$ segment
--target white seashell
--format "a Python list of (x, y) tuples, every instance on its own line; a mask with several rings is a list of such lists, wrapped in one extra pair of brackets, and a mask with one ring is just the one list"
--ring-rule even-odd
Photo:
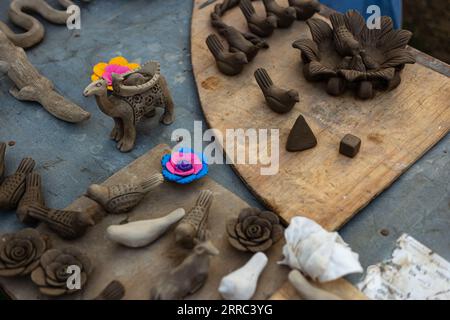
[(151, 243), (157, 239), (168, 230), (168, 228), (183, 218), (185, 214), (184, 208), (180, 208), (161, 218), (148, 220), (143, 220), (129, 223), (122, 225), (117, 225), (109, 226), (106, 231), (109, 239), (126, 246), (136, 248), (145, 246)]
[(267, 256), (263, 252), (258, 252), (252, 256), (252, 258), (242, 267), (226, 276), (222, 279), (218, 290), (224, 299), (229, 300), (248, 300), (252, 298), (256, 290), (258, 279), (267, 264), (268, 260)]
[(329, 232), (324, 229), (314, 221), (304, 217), (294, 217), (285, 232), (286, 243), (283, 249), (284, 260), (278, 263), (288, 265), (292, 268), (300, 270), (315, 281), (324, 282), (335, 280), (349, 274), (364, 272), (359, 262), (359, 257), (344, 241), (337, 232)]

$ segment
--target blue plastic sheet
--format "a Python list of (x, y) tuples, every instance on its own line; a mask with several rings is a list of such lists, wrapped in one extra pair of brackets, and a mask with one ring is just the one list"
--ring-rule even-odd
[(395, 28), (400, 28), (402, 24), (402, 0), (321, 0), (321, 3), (341, 12), (345, 12), (350, 9), (355, 9), (359, 11), (367, 19), (370, 14), (366, 13), (368, 6), (375, 5), (379, 6), (381, 10), (381, 15), (389, 16), (393, 19)]

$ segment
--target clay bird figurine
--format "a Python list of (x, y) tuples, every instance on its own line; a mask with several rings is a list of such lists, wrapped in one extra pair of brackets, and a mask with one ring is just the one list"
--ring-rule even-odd
[(175, 238), (176, 242), (185, 248), (191, 249), (190, 248), (194, 247), (196, 239), (204, 240), (206, 235), (207, 220), (208, 218), (209, 212), (213, 199), (213, 195), (211, 191), (207, 190), (202, 190), (197, 200), (195, 205), (182, 220), (176, 228), (175, 231)]
[(289, 112), (299, 100), (299, 95), (297, 91), (293, 90), (288, 90), (275, 86), (273, 82), (265, 69), (260, 68), (255, 71), (254, 75), (258, 84), (262, 91), (264, 95), (266, 101), (269, 107), (274, 111), (281, 114)]
[(16, 208), (25, 191), (26, 179), (27, 175), (33, 171), (35, 164), (34, 160), (30, 158), (24, 158), (21, 162), (18, 168), (14, 174), (6, 177), (0, 187), (0, 210), (10, 210)]
[(116, 280), (114, 280), (108, 284), (102, 291), (94, 300), (121, 300), (125, 294), (125, 289), (122, 283)]
[(296, 19), (296, 9), (292, 7), (283, 7), (278, 4), (275, 0), (263, 0), (263, 3), (266, 10), (268, 16), (275, 16), (277, 20), (277, 28), (289, 28)]
[(289, 5), (294, 8), (295, 8), (296, 12), (296, 16), (297, 20), (305, 21), (312, 17), (314, 14), (320, 12), (320, 2), (317, 0), (288, 0)]
[(342, 300), (341, 298), (333, 294), (323, 290), (315, 287), (297, 270), (292, 270), (288, 276), (289, 281), (294, 287), (302, 298), (308, 300)]
[(221, 72), (226, 75), (233, 76), (238, 74), (244, 69), (244, 65), (248, 63), (247, 57), (244, 53), (240, 51), (234, 52), (227, 52), (219, 39), (215, 34), (212, 34), (207, 37), (206, 42), (209, 49), (213, 55), (216, 61), (216, 65)]
[(115, 214), (125, 213), (130, 211), (140, 203), (147, 193), (162, 183), (164, 179), (160, 172), (151, 176), (150, 178), (143, 182), (138, 184), (123, 184), (111, 186), (103, 186), (94, 184), (89, 187), (87, 191), (86, 196), (100, 204), (108, 213)]
[(210, 256), (219, 254), (217, 248), (209, 241), (197, 243), (191, 254), (186, 257), (182, 263), (161, 277), (157, 283), (152, 289), (150, 295), (150, 300), (179, 300), (199, 290), (205, 283), (208, 277), (210, 261)]
[(334, 41), (336, 49), (340, 55), (344, 57), (349, 56), (356, 56), (360, 54), (361, 48), (360, 44), (353, 35), (348, 29), (346, 25), (345, 19), (343, 15), (339, 13), (335, 13), (330, 15), (330, 20), (332, 24), (334, 32), (333, 33)]
[(126, 224), (109, 226), (106, 231), (109, 239), (128, 247), (135, 248), (143, 247), (153, 242), (163, 235), (171, 226), (181, 220), (185, 215), (185, 209), (180, 208), (161, 218), (131, 222)]
[(252, 61), (257, 54), (261, 48), (269, 48), (268, 44), (255, 35), (248, 33), (243, 33), (235, 28), (224, 23), (219, 18), (212, 19), (212, 24), (218, 31), (227, 41), (229, 45), (229, 52), (243, 52), (246, 56), (248, 61)]
[(28, 212), (29, 216), (44, 223), (53, 231), (63, 239), (71, 240), (76, 239), (84, 235), (88, 227), (93, 226), (95, 223), (91, 216), (87, 212), (67, 211), (59, 210), (46, 208), (46, 207), (34, 205), (29, 205)]
[(25, 192), (23, 196), (18, 205), (16, 212), (18, 219), (23, 223), (28, 224), (32, 224), (36, 222), (36, 220), (29, 216), (28, 211), (29, 206), (32, 205), (45, 206), (45, 202), (44, 197), (42, 191), (42, 183), (40, 175), (38, 173), (32, 172), (26, 179), (26, 185)]
[(5, 159), (6, 147), (6, 143), (2, 142), (0, 142), (0, 184), (3, 180), (3, 179), (5, 171)]
[(250, 300), (255, 293), (258, 281), (260, 275), (266, 266), (268, 261), (267, 257), (263, 252), (258, 252), (252, 256), (252, 258), (242, 267), (226, 276), (222, 279), (218, 290), (222, 297), (227, 300)]
[(271, 35), (277, 26), (277, 17), (273, 15), (270, 15), (266, 17), (261, 16), (257, 14), (255, 9), (250, 0), (241, 0), (239, 4), (241, 10), (247, 21), (248, 27), (251, 32), (258, 36), (263, 37), (267, 37)]

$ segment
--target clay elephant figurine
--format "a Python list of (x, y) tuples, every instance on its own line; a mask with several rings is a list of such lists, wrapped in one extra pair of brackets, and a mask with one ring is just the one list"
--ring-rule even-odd
[(136, 136), (136, 125), (144, 116), (151, 117), (155, 115), (155, 107), (163, 107), (165, 110), (160, 120), (164, 125), (170, 125), (174, 120), (174, 105), (166, 80), (160, 73), (160, 66), (158, 62), (150, 61), (143, 65), (140, 69), (121, 75), (113, 74), (113, 92), (108, 94), (107, 81), (103, 79), (98, 80), (88, 85), (84, 91), (84, 96), (89, 97), (95, 95), (98, 106), (103, 113), (114, 119), (115, 125), (109, 137), (117, 142), (117, 148), (122, 152), (128, 152), (132, 150), (135, 144)]

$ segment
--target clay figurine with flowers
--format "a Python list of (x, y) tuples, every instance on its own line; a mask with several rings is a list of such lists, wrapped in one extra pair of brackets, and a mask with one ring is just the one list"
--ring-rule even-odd
[(162, 173), (165, 179), (180, 184), (187, 184), (206, 176), (208, 172), (208, 165), (204, 156), (204, 155), (195, 153), (190, 149), (181, 148), (180, 150), (164, 155), (161, 160), (162, 168)]
[(84, 97), (95, 96), (97, 104), (101, 111), (108, 116), (112, 117), (115, 124), (110, 136), (112, 140), (116, 141), (118, 149), (122, 152), (128, 152), (132, 150), (135, 144), (136, 136), (136, 124), (144, 117), (153, 117), (156, 113), (156, 107), (164, 108), (164, 112), (161, 117), (160, 122), (166, 125), (171, 124), (174, 120), (174, 104), (165, 78), (161, 75), (159, 62), (150, 61), (141, 66), (134, 63), (129, 63), (124, 57), (116, 57), (108, 63), (100, 63), (95, 66), (91, 78), (94, 81), (86, 87), (84, 91)]

